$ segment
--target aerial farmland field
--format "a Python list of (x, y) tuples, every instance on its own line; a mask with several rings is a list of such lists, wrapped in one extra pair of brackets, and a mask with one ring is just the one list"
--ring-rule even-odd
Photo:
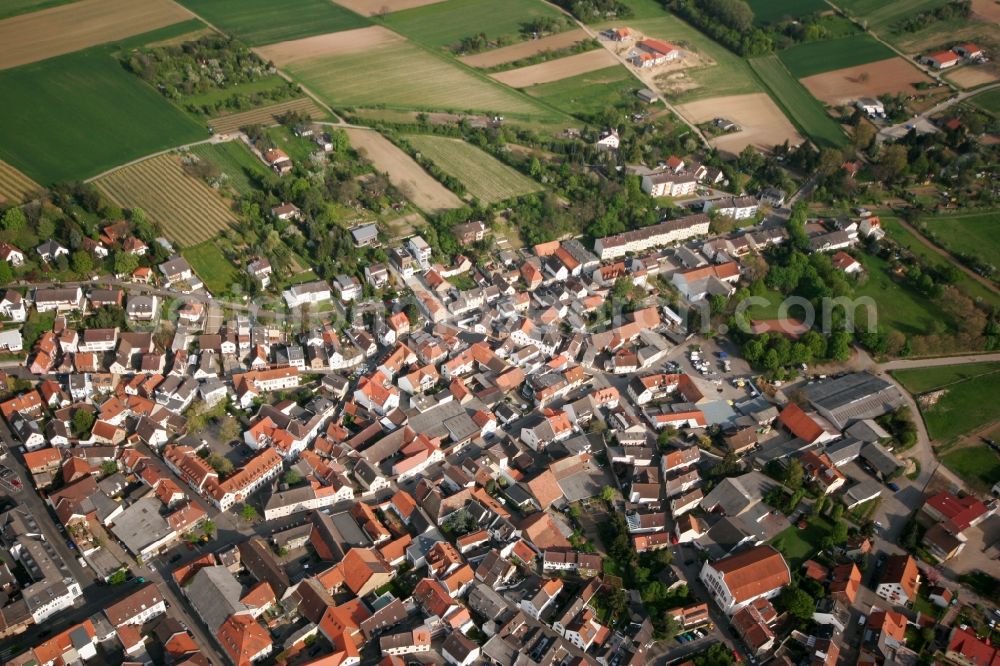
[(483, 32), (491, 41), (503, 36), (517, 42), (523, 39), (520, 33), (522, 25), (534, 19), (547, 17), (561, 20), (565, 29), (576, 27), (556, 9), (538, 0), (447, 0), (413, 9), (388, 14), (383, 20), (386, 26), (422, 44), (437, 48), (452, 47), (463, 39)]
[(555, 51), (569, 47), (588, 38), (588, 34), (581, 29), (562, 32), (542, 38), (494, 49), (471, 55), (459, 57), (460, 61), (472, 67), (483, 68), (504, 64), (531, 57), (546, 51)]
[(1000, 116), (1000, 91), (996, 90), (991, 90), (972, 97), (971, 101), (975, 106), (996, 116)]
[(218, 28), (251, 45), (262, 45), (319, 34), (362, 27), (370, 24), (368, 19), (328, 0), (179, 0), (180, 3)]
[(802, 78), (834, 70), (861, 65), (894, 57), (896, 53), (867, 34), (859, 34), (834, 40), (806, 42), (780, 52), (780, 59), (795, 78)]
[(812, 140), (821, 145), (842, 146), (846, 141), (846, 137), (837, 123), (829, 116), (824, 108), (789, 72), (776, 55), (753, 59), (749, 61), (754, 72), (770, 90), (772, 95), (792, 121), (796, 123)]
[(410, 144), (444, 171), (462, 182), (470, 194), (486, 203), (492, 203), (534, 192), (542, 189), (540, 184), (499, 161), (463, 140), (429, 135), (410, 135), (405, 138)]
[(497, 83), (471, 73), (441, 57), (436, 56), (413, 44), (399, 43), (352, 53), (343, 53), (293, 61), (285, 66), (285, 70), (334, 107), (344, 106), (384, 105), (390, 108), (463, 111), (467, 110), (526, 116), (559, 117), (555, 112), (534, 104), (531, 100)]
[(852, 15), (867, 22), (869, 28), (877, 32), (883, 31), (900, 20), (912, 15), (947, 4), (948, 0), (837, 0), (833, 3), (845, 10)]
[(210, 292), (217, 295), (224, 292), (235, 283), (236, 275), (236, 269), (215, 243), (209, 241), (183, 249), (182, 255), (190, 264), (195, 273), (200, 277)]
[(82, 0), (29, 14), (23, 14), (0, 21), (0, 68), (9, 68), (46, 59), (148, 32), (191, 19), (191, 13), (169, 0), (147, 0), (139, 4), (133, 0)]
[(490, 75), (496, 80), (515, 88), (522, 88), (539, 84), (549, 83), (617, 65), (618, 61), (610, 52), (602, 48), (499, 73)]
[(907, 60), (897, 56), (884, 60), (827, 72), (803, 78), (799, 81), (818, 99), (833, 106), (849, 103), (861, 97), (878, 97), (884, 94), (918, 94), (916, 83), (930, 83), (931, 79)]
[(0, 7), (0, 19), (5, 19), (10, 17), (32, 12), (35, 12), (71, 2), (75, 0), (6, 0)]
[(247, 111), (220, 116), (209, 121), (209, 125), (216, 134), (223, 134), (236, 131), (245, 126), (258, 124), (269, 125), (277, 123), (280, 117), (292, 111), (296, 111), (307, 114), (315, 121), (327, 117), (327, 112), (320, 107), (310, 98), (301, 98)]
[(15, 202), (20, 201), (25, 194), (41, 188), (40, 186), (25, 175), (6, 162), (0, 161), (0, 203)]
[(611, 67), (567, 78), (551, 83), (532, 86), (524, 91), (531, 96), (539, 98), (568, 113), (587, 115), (599, 112), (608, 107), (617, 104), (643, 86), (623, 65)]
[(246, 194), (253, 190), (252, 178), (262, 178), (270, 172), (265, 165), (256, 157), (242, 141), (237, 140), (220, 143), (202, 144), (192, 147), (191, 152), (198, 157), (215, 165), (227, 178), (230, 185), (241, 194)]
[(934, 241), (955, 254), (972, 256), (984, 264), (997, 264), (1000, 256), (1000, 215), (995, 210), (991, 212), (935, 216), (921, 219), (928, 233), (932, 235)]
[(174, 106), (141, 80), (125, 71), (113, 57), (108, 46), (89, 49), (0, 72), (0, 83), (5, 103), (0, 106), (0, 157), (40, 184), (82, 179), (150, 153), (207, 138), (206, 128)]
[(377, 1), (369, 0), (333, 0), (337, 4), (347, 8), (354, 12), (363, 16), (375, 16), (393, 12), (401, 11), (444, 1), (445, 0), (381, 0)]
[(825, 11), (831, 9), (823, 0), (747, 0), (754, 14), (756, 24), (766, 24), (789, 18), (801, 18), (813, 13)]
[(96, 180), (96, 185), (121, 207), (142, 207), (150, 220), (158, 224), (166, 238), (184, 247), (210, 240), (222, 230), (236, 223), (236, 217), (219, 194), (199, 179), (185, 172), (178, 155), (169, 153), (147, 159), (112, 172)]

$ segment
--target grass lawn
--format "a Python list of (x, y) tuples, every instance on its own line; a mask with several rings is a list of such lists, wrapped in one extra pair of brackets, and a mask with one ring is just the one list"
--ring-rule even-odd
[(0, 20), (22, 14), (34, 12), (65, 4), (76, 0), (5, 0), (0, 6)]
[[(786, 297), (778, 291), (772, 290), (768, 290), (755, 297), (765, 299), (768, 304), (755, 304), (745, 311), (751, 319), (776, 319), (779, 315), (779, 310)], [(800, 315), (800, 310), (799, 306), (794, 306), (787, 309), (786, 316), (794, 318)]]
[[(1000, 408), (994, 400), (986, 398), (1000, 395), (1000, 363), (983, 363), (937, 368), (926, 368), (898, 371), (893, 374), (912, 393), (920, 393), (940, 389), (947, 391), (932, 406), (921, 411), (929, 433), (933, 439), (944, 442), (976, 429), (1000, 417)], [(992, 456), (996, 454), (987, 449)], [(954, 452), (963, 453), (964, 449)]]
[(192, 148), (192, 153), (205, 160), (214, 164), (223, 173), (228, 177), (228, 182), (239, 194), (246, 194), (253, 190), (252, 178), (260, 178), (268, 173), (266, 168), (250, 151), (242, 141), (230, 141), (225, 143), (213, 144), (201, 144)]
[(218, 28), (252, 45), (263, 45), (315, 35), (363, 27), (370, 24), (369, 20), (327, 0), (179, 0), (180, 3)]
[(217, 294), (225, 292), (234, 284), (237, 270), (232, 264), (222, 253), (214, 242), (210, 241), (187, 248), (182, 251), (183, 258), (187, 259), (194, 271), (202, 280), (210, 292)]
[(794, 525), (782, 532), (769, 543), (782, 553), (792, 571), (796, 571), (800, 569), (803, 563), (818, 551), (820, 542), (831, 532), (832, 526), (826, 519), (819, 517), (810, 519), (806, 529), (800, 529)]
[(747, 4), (749, 4), (755, 15), (755, 23), (761, 25), (774, 22), (788, 18), (803, 18), (813, 13), (828, 10), (830, 6), (823, 0), (748, 0)]
[(313, 153), (317, 152), (318, 148), (315, 143), (305, 137), (296, 136), (287, 126), (278, 125), (267, 129), (266, 131), (269, 137), (273, 140), (277, 147), (287, 152), (294, 162), (299, 163), (303, 163), (308, 161)]
[(749, 60), (754, 72), (764, 84), (779, 107), (800, 130), (820, 146), (843, 146), (846, 142), (846, 136), (836, 121), (829, 116), (822, 104), (811, 95), (806, 88), (793, 77), (784, 64), (775, 54)]
[[(285, 80), (277, 75), (263, 77), (258, 80), (247, 82), (221, 89), (214, 88), (202, 93), (184, 97), (180, 102), (181, 106), (191, 105), (200, 106), (206, 104), (213, 104), (221, 100), (225, 100), (238, 95), (252, 96), (257, 93), (277, 88), (285, 84)], [(267, 100), (264, 104), (272, 103)]]
[[(520, 30), (522, 25), (534, 19), (545, 17), (559, 18), (563, 16), (558, 10), (538, 0), (448, 0), (415, 8), (391, 13), (382, 19), (386, 26), (420, 43), (436, 48), (456, 45), (463, 39), (483, 32), (491, 41), (502, 36), (512, 38), (512, 42), (522, 41)], [(568, 21), (564, 21), (565, 30), (576, 26)]]
[[(473, 111), (539, 117), (555, 121), (562, 120), (562, 115), (539, 105), (521, 94), (446, 59), (432, 54), (416, 45), (403, 43), (368, 50), (358, 53), (333, 55), (298, 61), (287, 66), (286, 70), (333, 106), (385, 105), (390, 108), (457, 111)], [(379, 67), (372, 67), (372, 62), (379, 62)]]
[(0, 157), (44, 186), (61, 181), (80, 180), (142, 156), (174, 146), (207, 138), (208, 134), (205, 128), (166, 100), (139, 78), (128, 73), (113, 58), (111, 47), (101, 46), (7, 70), (0, 71), (0, 84), (5, 102), (0, 108)]
[(937, 216), (923, 219), (935, 242), (957, 255), (973, 256), (984, 264), (997, 263), (1000, 257), (1000, 212), (995, 211), (982, 213)]
[(896, 53), (867, 34), (858, 34), (837, 39), (802, 43), (780, 53), (780, 59), (795, 78), (802, 78), (830, 71), (869, 63), (894, 57)]
[(985, 491), (992, 487), (995, 483), (1000, 482), (1000, 455), (983, 443), (955, 450), (941, 457), (941, 461), (950, 469), (976, 488)]
[(543, 100), (565, 112), (575, 115), (592, 115), (621, 102), (624, 98), (633, 96), (637, 90), (644, 86), (623, 66), (618, 65), (582, 74), (546, 84), (532, 86), (523, 90), (529, 95)]
[(411, 135), (405, 138), (413, 146), (445, 172), (461, 181), (472, 195), (486, 203), (492, 203), (541, 190), (540, 184), (492, 157), (486, 153), (462, 140), (428, 135)]
[[(933, 265), (945, 263), (947, 259), (928, 247), (918, 239), (907, 229), (900, 225), (895, 217), (880, 214), (882, 225), (887, 234), (902, 246), (906, 248), (925, 261)], [(1000, 296), (963, 272), (956, 285), (971, 298), (989, 303), (1000, 308)]]
[(977, 95), (971, 98), (972, 103), (981, 109), (995, 115), (1000, 115), (1000, 89), (994, 89)]
[[(858, 258), (867, 272), (867, 282), (854, 290), (857, 297), (868, 296), (875, 302), (879, 325), (888, 330), (896, 329), (907, 335), (921, 335), (930, 330), (933, 323), (941, 319), (939, 310), (924, 297), (904, 285), (895, 282), (890, 275), (888, 263), (876, 256), (865, 253), (859, 253)], [(860, 326), (863, 322), (863, 310), (859, 308), (856, 315)]]
[(713, 64), (683, 69), (686, 79), (698, 85), (690, 90), (670, 95), (671, 102), (680, 103), (706, 98), (760, 92), (764, 89), (753, 75), (747, 62), (674, 15), (663, 11), (654, 12), (651, 3), (628, 3), (643, 10), (637, 14), (645, 18), (606, 22), (592, 26), (596, 30), (603, 30), (612, 27), (620, 27), (623, 23), (647, 36), (677, 44), (695, 52)]

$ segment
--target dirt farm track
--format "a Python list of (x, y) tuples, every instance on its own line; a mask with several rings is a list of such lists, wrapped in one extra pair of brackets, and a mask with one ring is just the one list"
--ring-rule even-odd
[(9, 18), (0, 22), (0, 69), (5, 69), (68, 53), (142, 33), (193, 18), (190, 12), (170, 0), (82, 0), (75, 2)]
[(193, 245), (212, 239), (222, 230), (236, 223), (236, 218), (220, 195), (198, 178), (187, 174), (183, 169), (179, 156), (175, 154), (163, 154), (117, 170), (95, 181), (96, 185), (121, 207), (141, 207), (152, 221), (159, 224), (165, 236), (182, 247)]

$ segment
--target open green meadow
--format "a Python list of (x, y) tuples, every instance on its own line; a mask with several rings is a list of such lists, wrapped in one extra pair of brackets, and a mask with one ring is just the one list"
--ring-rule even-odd
[(755, 15), (755, 23), (762, 25), (789, 18), (802, 18), (814, 13), (829, 10), (829, 5), (823, 0), (748, 0), (747, 4), (749, 4)]
[(0, 5), (0, 20), (22, 14), (34, 12), (68, 3), (76, 0), (5, 0)]
[(238, 38), (251, 45), (257, 46), (332, 32), (364, 27), (370, 24), (369, 20), (327, 0), (178, 0), (181, 4), (219, 29)]
[(933, 240), (954, 254), (972, 256), (984, 263), (997, 263), (1000, 258), (1000, 212), (993, 211), (981, 213), (936, 216), (924, 219), (928, 232), (933, 234)]
[(859, 34), (832, 40), (811, 42), (799, 44), (780, 53), (780, 59), (794, 77), (799, 79), (826, 72), (891, 58), (896, 55), (893, 51), (867, 34)]
[(182, 250), (182, 256), (190, 263), (192, 268), (205, 284), (209, 291), (215, 294), (226, 292), (236, 281), (236, 269), (233, 265), (223, 254), (214, 241), (208, 241)]
[(618, 65), (586, 73), (549, 83), (532, 86), (523, 90), (529, 95), (543, 100), (565, 112), (575, 115), (588, 115), (597, 113), (632, 96), (644, 86), (623, 66)]
[(835, 0), (834, 4), (845, 10), (849, 14), (867, 22), (868, 27), (876, 32), (881, 32), (893, 27), (897, 22), (910, 16), (947, 4), (948, 0)]
[(295, 62), (287, 66), (286, 70), (334, 107), (376, 105), (384, 105), (391, 108), (432, 110), (473, 111), (546, 117), (557, 121), (559, 114), (540, 106), (515, 91), (464, 69), (413, 44), (402, 43), (355, 53), (333, 55)]
[[(929, 248), (898, 222), (896, 218), (882, 214), (880, 218), (884, 230), (893, 240), (933, 266), (948, 262), (948, 259)], [(981, 300), (994, 306), (1000, 308), (1000, 298), (997, 294), (962, 272), (959, 280), (954, 284), (974, 300)]]
[(747, 62), (677, 17), (660, 9), (657, 15), (653, 11), (653, 7), (643, 4), (638, 7), (643, 10), (641, 15), (650, 18), (632, 19), (602, 23), (593, 27), (598, 30), (625, 25), (640, 32), (647, 37), (664, 40), (692, 50), (714, 63), (682, 70), (686, 79), (698, 85), (670, 96), (671, 102), (682, 103), (706, 98), (762, 92), (763, 88), (753, 75)]
[(976, 445), (965, 447), (950, 452), (940, 457), (943, 463), (950, 469), (960, 476), (968, 483), (980, 491), (989, 491), (995, 483), (1000, 482), (1000, 456), (983, 442)]
[[(447, 0), (436, 3), (388, 14), (382, 19), (385, 25), (417, 42), (433, 47), (449, 47), (457, 44), (464, 38), (483, 33), (491, 40), (504, 36), (520, 41), (520, 28), (524, 24), (541, 17), (562, 18), (562, 13), (538, 0)], [(567, 29), (575, 26), (566, 20), (564, 24)]]
[(811, 95), (805, 87), (795, 79), (776, 55), (772, 55), (749, 60), (750, 64), (754, 72), (768, 89), (775, 101), (785, 114), (799, 127), (801, 131), (819, 145), (843, 146), (846, 142), (846, 137), (837, 122), (828, 115), (822, 104)]
[(140, 79), (126, 72), (113, 57), (110, 47), (97, 47), (7, 70), (0, 71), (0, 84), (5, 102), (0, 108), (0, 157), (43, 185), (85, 178), (150, 153), (206, 138), (206, 129), (170, 103)]
[(994, 89), (982, 93), (972, 97), (970, 101), (976, 106), (981, 109), (996, 116), (1000, 116), (1000, 90)]
[(410, 135), (405, 138), (411, 145), (445, 172), (461, 181), (471, 195), (486, 203), (493, 203), (541, 190), (542, 186), (538, 183), (492, 157), (486, 153), (462, 140), (430, 135)]
[[(859, 252), (857, 257), (867, 272), (867, 281), (855, 289), (855, 297), (871, 297), (877, 306), (878, 325), (886, 330), (898, 330), (906, 335), (923, 335), (942, 319), (940, 311), (924, 297), (904, 285), (896, 283), (891, 277), (889, 264), (877, 256)], [(859, 320), (863, 320), (863, 309), (859, 308), (855, 315)]]
[(268, 173), (267, 169), (242, 141), (229, 141), (224, 143), (212, 144), (202, 144), (192, 147), (191, 152), (200, 158), (214, 164), (220, 172), (226, 175), (229, 183), (239, 194), (247, 194), (254, 189), (252, 179), (264, 177)]
[(937, 441), (946, 442), (972, 431), (997, 419), (1000, 415), (1000, 408), (991, 398), (1000, 394), (1000, 363), (982, 363), (938, 368), (925, 368), (897, 371), (892, 374), (909, 392), (917, 394), (940, 390), (945, 391), (933, 405), (921, 410), (930, 436)]

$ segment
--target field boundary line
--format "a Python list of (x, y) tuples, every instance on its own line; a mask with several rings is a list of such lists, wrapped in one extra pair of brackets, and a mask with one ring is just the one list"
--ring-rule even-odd
[[(960, 261), (957, 256), (947, 249), (931, 240), (916, 228), (900, 217), (895, 218), (900, 225), (914, 236), (916, 240), (947, 260), (958, 268), (967, 275), (982, 285), (995, 294), (1000, 295), (1000, 290), (994, 282), (981, 275), (980, 275)], [(976, 215), (971, 213), (967, 216), (971, 216)]]

